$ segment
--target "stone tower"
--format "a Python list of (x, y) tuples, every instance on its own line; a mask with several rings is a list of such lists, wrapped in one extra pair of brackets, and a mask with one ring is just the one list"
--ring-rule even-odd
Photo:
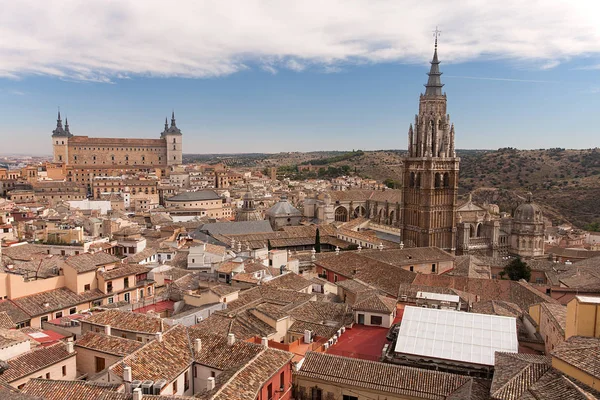
[(174, 111), (172, 111), (171, 125), (169, 128), (167, 119), (165, 117), (165, 130), (161, 134), (161, 138), (166, 139), (167, 149), (166, 147), (167, 155), (167, 165), (178, 165), (182, 164), (182, 135), (181, 130), (177, 128), (174, 113)]
[(406, 245), (419, 247), (436, 246), (453, 253), (455, 249), (455, 239), (456, 231), (455, 218), (458, 186), (459, 164), (460, 159), (456, 156), (454, 144), (454, 126), (450, 124), (450, 118), (446, 111), (447, 100), (446, 94), (442, 92), (441, 74), (437, 52), (437, 36), (433, 57), (424, 94), (420, 94), (419, 113), (415, 117), (415, 123), (410, 125), (408, 136), (408, 155), (404, 160), (403, 183), (403, 240)]
[(68, 142), (69, 138), (73, 136), (70, 132), (69, 127), (68, 120), (65, 120), (65, 127), (63, 127), (60, 111), (58, 111), (57, 124), (56, 128), (52, 132), (53, 156), (53, 162), (58, 163), (68, 163)]

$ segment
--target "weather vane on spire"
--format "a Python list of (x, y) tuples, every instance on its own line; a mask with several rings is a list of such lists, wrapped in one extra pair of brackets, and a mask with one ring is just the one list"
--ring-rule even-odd
[(437, 49), (437, 44), (438, 38), (440, 35), (442, 31), (438, 29), (438, 26), (435, 27), (437, 28), (433, 31), (433, 35), (435, 38), (435, 49)]

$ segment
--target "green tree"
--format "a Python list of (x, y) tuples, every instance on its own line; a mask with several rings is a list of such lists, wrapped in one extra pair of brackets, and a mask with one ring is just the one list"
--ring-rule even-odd
[(318, 228), (316, 230), (315, 243), (314, 247), (316, 252), (318, 253), (322, 252), (321, 251), (320, 232)]
[(523, 261), (519, 258), (514, 258), (509, 264), (505, 266), (502, 272), (500, 272), (501, 278), (507, 275), (510, 280), (517, 281), (523, 279), (529, 281), (531, 277), (531, 268)]

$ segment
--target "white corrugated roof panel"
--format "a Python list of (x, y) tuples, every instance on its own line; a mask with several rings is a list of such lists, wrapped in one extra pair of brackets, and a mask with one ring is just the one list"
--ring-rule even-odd
[(518, 352), (518, 344), (515, 318), (509, 317), (436, 309), (406, 306), (402, 319), (394, 352), (487, 365), (494, 365), (495, 351), (510, 352)]
[(420, 292), (417, 292), (417, 298), (433, 300), (444, 301), (453, 302), (457, 303), (460, 302), (460, 297), (456, 295), (441, 294), (439, 293), (422, 292), (418, 291)]

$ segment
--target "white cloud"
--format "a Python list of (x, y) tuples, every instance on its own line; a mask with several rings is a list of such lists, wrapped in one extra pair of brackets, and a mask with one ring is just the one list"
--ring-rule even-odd
[[(382, 62), (425, 62), (431, 55), (432, 40), (431, 31), (438, 24), (442, 30), (440, 55), (444, 62), (459, 62), (484, 58), (505, 59), (529, 62), (541, 68), (553, 68), (561, 62), (577, 56), (600, 53), (600, 26), (595, 18), (600, 11), (600, 3), (595, 0), (526, 2), (519, 0), (492, 1), (478, 0), (460, 1), (382, 0), (375, 2), (368, 0), (307, 0), (300, 2), (277, 0), (260, 0), (180, 1), (168, 3), (156, 0), (90, 0), (83, 2), (64, 0), (3, 2), (0, 17), (0, 77), (18, 78), (30, 74), (50, 75), (64, 79), (105, 82), (137, 75), (156, 76), (209, 77), (231, 74), (255, 65), (272, 73), (283, 68), (301, 71), (311, 66)], [(264, 59), (273, 60), (263, 65)]]

